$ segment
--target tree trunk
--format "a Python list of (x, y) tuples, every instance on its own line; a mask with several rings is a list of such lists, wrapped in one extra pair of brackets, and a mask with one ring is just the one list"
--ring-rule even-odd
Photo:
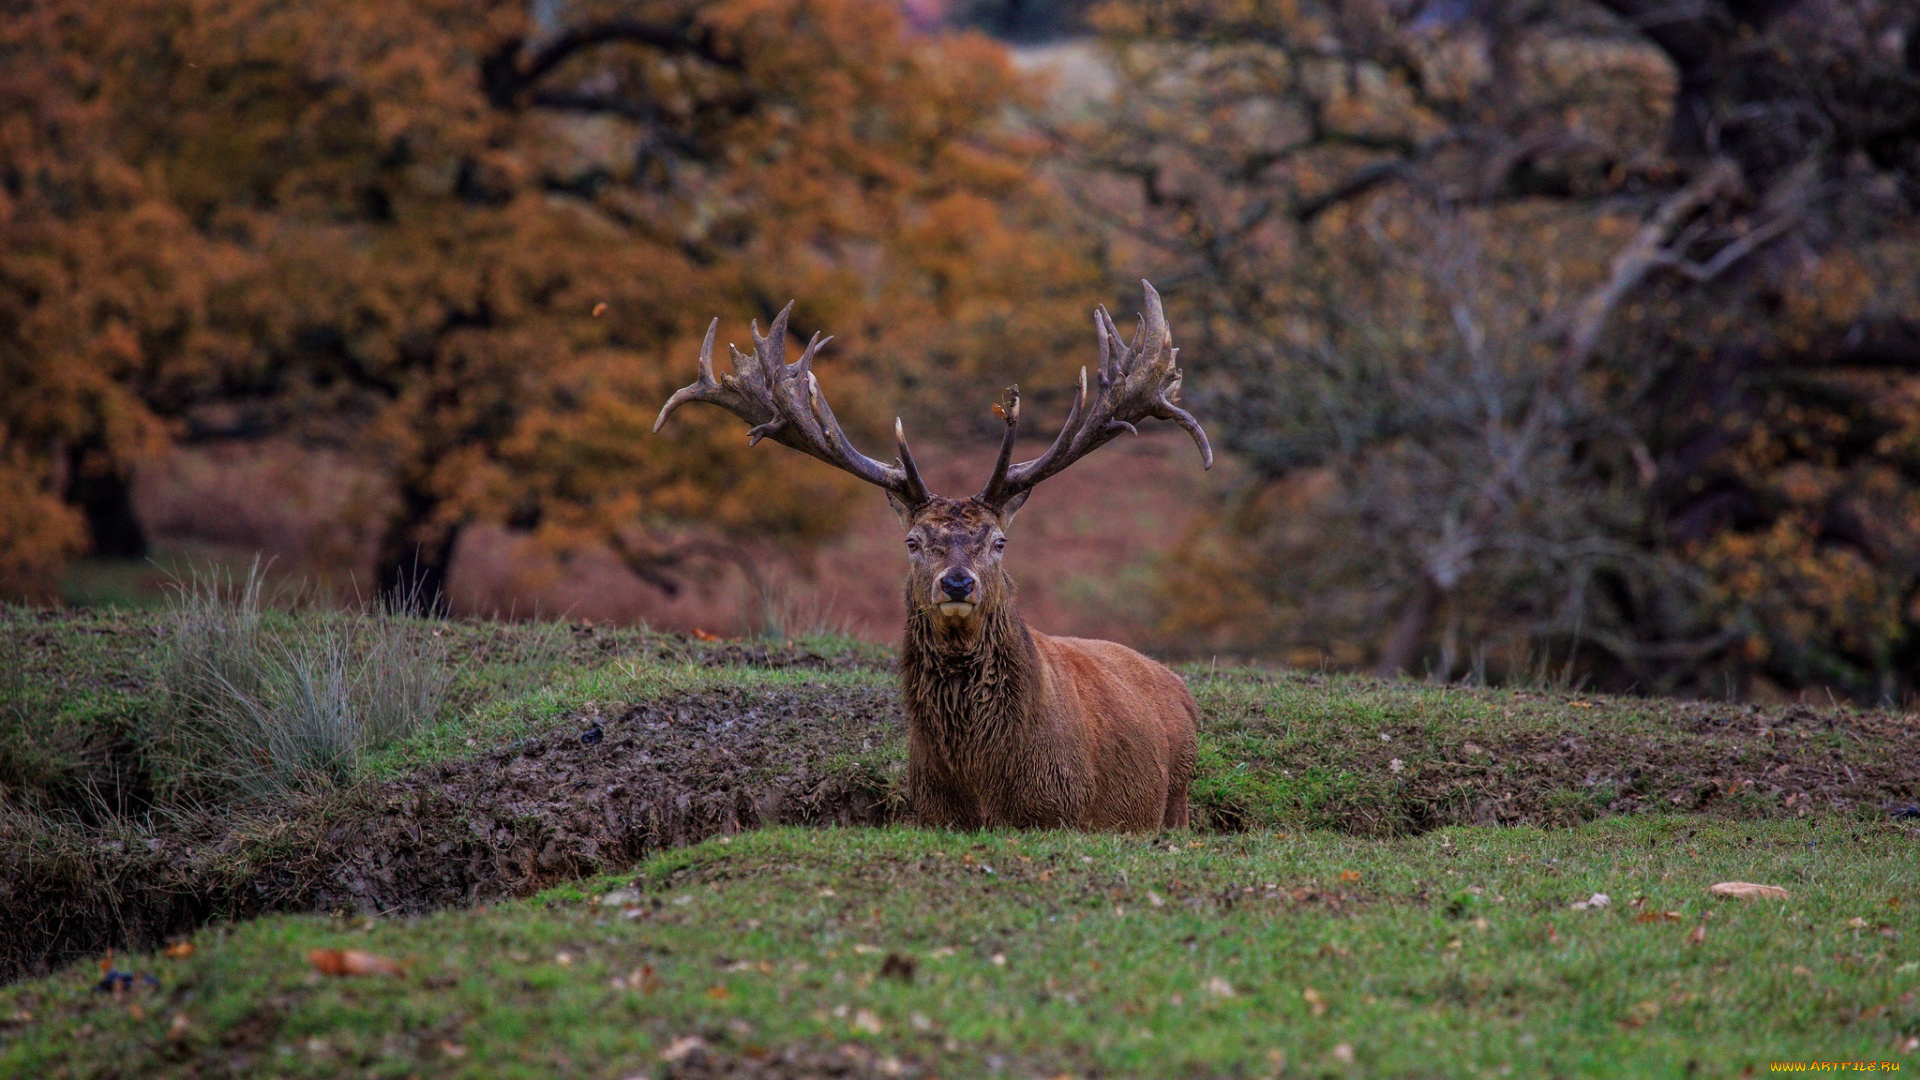
[(1375, 668), (1375, 674), (1382, 678), (1392, 678), (1407, 670), (1418, 654), (1427, 633), (1447, 594), (1430, 576), (1424, 576), (1408, 602), (1383, 649)]
[(406, 499), (405, 510), (391, 522), (381, 548), (378, 572), (380, 602), (389, 609), (426, 617), (445, 617), (449, 612), (447, 577), (458, 532), (454, 527), (433, 524), (433, 502), (411, 496)]
[(137, 559), (146, 557), (150, 551), (147, 538), (131, 501), (131, 478), (124, 470), (100, 465), (91, 448), (75, 447), (69, 454), (66, 501), (82, 511), (88, 526), (91, 554), (112, 558)]

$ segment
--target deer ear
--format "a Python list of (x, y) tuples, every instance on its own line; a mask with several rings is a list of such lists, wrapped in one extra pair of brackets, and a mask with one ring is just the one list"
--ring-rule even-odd
[(886, 492), (887, 501), (898, 517), (903, 527), (910, 528), (913, 524), (913, 514), (911, 508), (890, 490)]
[(1022, 492), (1010, 498), (999, 512), (1000, 525), (1004, 529), (1010, 527), (1015, 515), (1030, 495), (1030, 492)]

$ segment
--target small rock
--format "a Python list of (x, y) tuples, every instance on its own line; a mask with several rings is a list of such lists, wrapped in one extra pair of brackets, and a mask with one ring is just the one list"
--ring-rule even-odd
[(600, 743), (604, 740), (604, 733), (600, 724), (596, 723), (580, 735), (581, 744), (592, 746)]

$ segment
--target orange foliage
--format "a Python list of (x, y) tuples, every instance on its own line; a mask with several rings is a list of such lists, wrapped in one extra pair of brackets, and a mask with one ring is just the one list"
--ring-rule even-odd
[[(10, 229), (2, 274), (40, 275), (4, 326), (6, 357), (59, 417), (7, 435), (31, 457), (55, 438), (99, 440), (118, 469), (162, 434), (208, 440), (274, 432), (359, 449), (389, 470), (400, 495), (384, 549), (383, 583), (395, 588), (411, 562), (442, 569), (457, 528), (476, 519), (514, 523), (566, 548), (612, 540), (638, 571), (663, 573), (685, 528), (809, 544), (835, 529), (847, 486), (827, 471), (746, 451), (733, 429), (691, 422), (658, 439), (647, 433), (653, 410), (688, 372), (707, 318), (721, 314), (729, 337), (797, 295), (796, 325), (841, 335), (826, 359), (867, 377), (847, 403), (850, 423), (899, 380), (937, 386), (1005, 370), (1013, 341), (1042, 343), (1022, 361), (1031, 371), (1081, 318), (1093, 280), (1075, 247), (1040, 230), (1046, 211), (1031, 175), (1039, 147), (1009, 132), (1002, 117), (1023, 86), (1000, 49), (979, 37), (911, 38), (891, 6), (871, 0), (728, 0), (718, 3), (569, 3), (564, 27), (533, 27), (524, 0), (414, 0), (383, 6), (351, 0), (136, 0), (108, 6), (60, 0), (8, 25), (6, 51), (42, 59), (4, 77), (4, 102), (80, 114), (84, 122), (8, 120), (0, 151), (17, 174), (48, 160), (94, 184), (83, 211), (53, 196), (77, 181), (48, 180), (38, 215)], [(52, 269), (22, 266), (37, 242)]]

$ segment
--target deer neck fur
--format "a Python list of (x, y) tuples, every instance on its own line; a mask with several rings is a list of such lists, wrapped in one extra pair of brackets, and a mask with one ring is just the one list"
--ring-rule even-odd
[(962, 769), (1020, 745), (1043, 716), (1041, 661), (1032, 635), (1009, 594), (1005, 601), (981, 612), (970, 627), (953, 627), (918, 605), (911, 604), (900, 659), (905, 710), (910, 724), (919, 727), (931, 744), (941, 749), (952, 764)]

